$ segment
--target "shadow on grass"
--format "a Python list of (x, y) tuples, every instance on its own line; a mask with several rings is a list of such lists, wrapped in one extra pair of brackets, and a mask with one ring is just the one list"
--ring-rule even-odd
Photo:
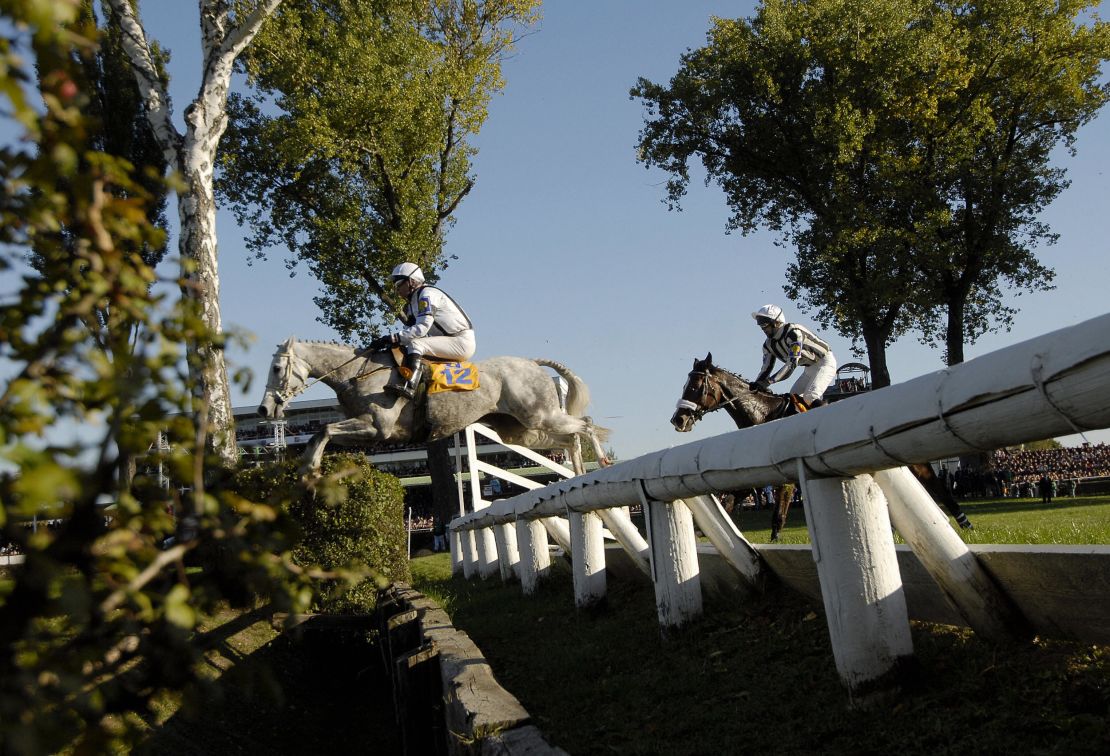
[(520, 700), (551, 743), (577, 756), (600, 754), (820, 753), (825, 754), (1090, 754), (1110, 752), (1110, 648), (1046, 642), (1000, 646), (983, 642), (968, 631), (914, 623), (915, 675), (906, 678), (901, 693), (867, 710), (852, 709), (836, 672), (825, 620), (819, 608), (784, 590), (745, 600), (707, 600), (705, 616), (663, 639), (657, 621), (651, 584), (610, 580), (605, 612), (576, 612), (570, 576), (556, 572), (531, 598), (522, 595), (518, 586), (457, 578), (423, 581), (415, 564), (413, 574), (420, 590), (442, 593), (453, 606), (452, 618), (482, 649), (499, 681)]
[(377, 648), (366, 642), (364, 632), (307, 629), (287, 632), (250, 654), (234, 659), (234, 666), (157, 729), (137, 753), (176, 756), (188, 754), (378, 754), (382, 756), (401, 752), (390, 693)]

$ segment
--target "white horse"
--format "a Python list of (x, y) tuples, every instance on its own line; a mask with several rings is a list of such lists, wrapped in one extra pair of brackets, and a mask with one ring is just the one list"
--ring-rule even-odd
[[(318, 341), (300, 341), (291, 336), (273, 355), (264, 397), (257, 411), (262, 417), (280, 418), (291, 399), (319, 380), (334, 390), (346, 419), (330, 424), (314, 436), (304, 453), (305, 470), (318, 470), (326, 444), (333, 441), (342, 445), (423, 442), (443, 439), (479, 420), (494, 429), (505, 441), (536, 449), (573, 448), (576, 436), (590, 440), (600, 460), (605, 456), (600, 444), (608, 437), (608, 430), (595, 425), (582, 414), (589, 402), (589, 391), (582, 380), (562, 364), (547, 360), (502, 356), (475, 363), (479, 373), (479, 388), (469, 391), (447, 391), (428, 395), (421, 401), (408, 401), (386, 393), (383, 386), (397, 378), (397, 367), (390, 352), (364, 353), (350, 346)], [(541, 368), (550, 367), (567, 381), (569, 388), (564, 412), (552, 376)]]

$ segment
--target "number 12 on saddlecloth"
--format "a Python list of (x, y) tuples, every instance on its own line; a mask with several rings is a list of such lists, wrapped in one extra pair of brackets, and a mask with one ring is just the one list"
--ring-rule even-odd
[(459, 363), (437, 363), (432, 371), (430, 384), (428, 390), (429, 394), (444, 391), (471, 391), (479, 388), (479, 376), (477, 368), (471, 363), (467, 362)]
[(449, 363), (444, 366), (443, 374), (445, 383), (449, 386), (469, 387), (473, 385), (472, 370), (469, 366), (464, 366), (458, 363)]

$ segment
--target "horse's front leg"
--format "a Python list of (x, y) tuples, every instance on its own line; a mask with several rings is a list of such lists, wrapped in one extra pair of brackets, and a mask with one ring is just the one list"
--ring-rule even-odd
[(323, 453), (330, 439), (327, 426), (324, 429), (313, 436), (302, 455), (302, 463), (300, 467), (300, 472), (305, 475), (314, 473), (318, 471), (322, 462)]
[(345, 445), (370, 444), (382, 440), (383, 436), (380, 429), (371, 416), (355, 417), (329, 424), (312, 438), (304, 453), (301, 469), (302, 473), (309, 474), (319, 470), (325, 449), (330, 441)]

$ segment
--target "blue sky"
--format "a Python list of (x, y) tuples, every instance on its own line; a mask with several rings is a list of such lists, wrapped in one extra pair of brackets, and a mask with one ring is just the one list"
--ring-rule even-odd
[[(501, 354), (551, 358), (567, 364), (590, 384), (594, 420), (612, 429), (611, 446), (624, 459), (733, 429), (725, 414), (708, 415), (692, 433), (678, 434), (667, 423), (693, 358), (712, 350), (717, 363), (750, 376), (758, 370), (762, 337), (748, 313), (764, 303), (777, 302), (798, 322), (811, 323), (783, 294), (784, 273), (793, 251), (773, 246), (770, 234), (726, 235), (727, 208), (720, 190), (694, 182), (681, 212), (669, 212), (663, 203), (666, 175), (636, 163), (635, 146), (643, 115), (640, 103), (629, 99), (628, 91), (639, 76), (666, 82), (677, 69), (681, 52), (704, 44), (710, 16), (750, 16), (755, 4), (704, 0), (548, 0), (541, 23), (503, 66), (507, 87), (491, 104), (489, 119), (477, 140), (476, 187), (460, 207), (446, 249), (457, 257), (440, 281), (477, 323), (478, 359)], [(1056, 291), (1020, 297), (1011, 303), (1021, 309), (1012, 332), (989, 336), (967, 348), (968, 359), (1107, 312), (1106, 197), (1110, 196), (1108, 123), (1105, 115), (1079, 133), (1077, 157), (1057, 156), (1073, 184), (1044, 215), (1061, 239), (1040, 258), (1057, 272)], [(278, 249), (269, 261), (248, 266), (242, 233), (229, 213), (221, 213), (218, 221), (224, 322), (256, 335), (250, 350), (232, 350), (229, 358), (258, 376), (249, 392), (235, 391), (235, 405), (254, 405), (261, 399), (263, 378), (276, 344), (292, 334), (302, 338), (334, 338), (334, 333), (316, 321), (316, 282), (303, 270), (291, 279)], [(198, 89), (200, 72), (197, 6), (177, 0), (146, 0), (141, 7), (149, 35), (171, 49), (171, 93), (177, 120)], [(889, 367), (895, 383), (943, 368), (941, 351), (921, 346), (909, 335), (888, 350)], [(841, 363), (853, 360), (847, 340), (825, 332)], [(1110, 441), (1110, 431), (1087, 433), (1091, 441)], [(320, 386), (304, 398), (327, 398), (331, 393)]]

